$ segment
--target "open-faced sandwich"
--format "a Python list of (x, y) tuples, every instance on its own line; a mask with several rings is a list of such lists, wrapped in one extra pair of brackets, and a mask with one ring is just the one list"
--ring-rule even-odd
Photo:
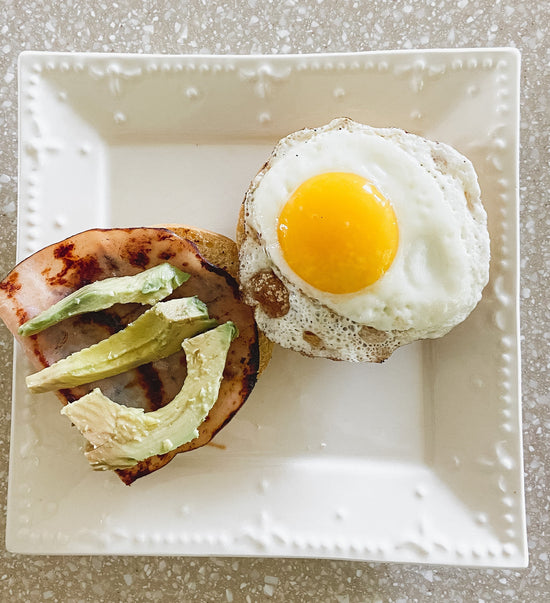
[(169, 228), (100, 229), (85, 231), (39, 251), (18, 264), (0, 284), (0, 315), (38, 371), (27, 378), (27, 387), (33, 392), (55, 391), (65, 406), (62, 410), (89, 440), (86, 454), (94, 469), (115, 469), (126, 484), (165, 465), (178, 453), (205, 445), (228, 422), (246, 400), (271, 353), (269, 342), (259, 338), (252, 309), (241, 301), (235, 276), (237, 256), (235, 244), (228, 238), (203, 230), (173, 225)]
[(240, 249), (240, 281), (246, 302), (254, 306), (257, 324), (270, 340), (306, 355), (340, 360), (382, 362), (399, 347), (420, 339), (441, 337), (465, 319), (478, 303), (489, 276), (489, 236), (476, 173), (471, 162), (452, 147), (394, 128), (373, 128), (342, 117), (322, 127), (298, 131), (281, 140), (246, 192), (237, 237)]

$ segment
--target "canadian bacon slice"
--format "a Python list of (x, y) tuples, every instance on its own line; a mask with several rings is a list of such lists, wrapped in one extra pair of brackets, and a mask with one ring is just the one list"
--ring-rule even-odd
[[(149, 458), (130, 469), (116, 471), (122, 481), (129, 485), (136, 479), (162, 467), (178, 453), (204, 446), (230, 420), (246, 400), (256, 381), (258, 368), (258, 335), (252, 310), (240, 300), (237, 282), (225, 271), (209, 263), (201, 256), (193, 243), (164, 228), (90, 229), (40, 250), (17, 265), (0, 284), (0, 316), (13, 334), (36, 369), (41, 369), (72, 353), (105, 338), (123, 328), (147, 309), (139, 304), (116, 304), (109, 309), (72, 317), (31, 337), (20, 337), (17, 332), (20, 325), (69, 294), (88, 283), (110, 277), (131, 275), (164, 262), (168, 262), (191, 275), (188, 281), (175, 290), (170, 298), (196, 296), (207, 304), (210, 316), (220, 322), (233, 321), (239, 330), (239, 336), (231, 345), (217, 402), (200, 428), (196, 439), (170, 453)], [(182, 387), (186, 374), (185, 357), (182, 351), (169, 357), (116, 376), (56, 392), (63, 405), (72, 402), (96, 387), (116, 402), (152, 411), (168, 403)]]

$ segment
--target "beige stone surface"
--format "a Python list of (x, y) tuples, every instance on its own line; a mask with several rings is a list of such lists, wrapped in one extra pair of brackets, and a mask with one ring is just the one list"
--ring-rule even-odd
[[(2, 551), (0, 561), (0, 601), (340, 601), (550, 601), (548, 460), (550, 456), (550, 405), (548, 369), (548, 341), (550, 337), (547, 284), (550, 270), (548, 244), (550, 172), (548, 156), (550, 60), (547, 29), (550, 19), (549, 2), (501, 0), (434, 0), (427, 2), (326, 0), (240, 1), (141, 2), (4, 0), (0, 8), (0, 274), (8, 273), (15, 259), (17, 201), (17, 56), (25, 50), (172, 53), (288, 53), (423, 48), (513, 46), (522, 51), (521, 132), (521, 304), (525, 474), (530, 558), (529, 568), (518, 570), (496, 570), (312, 560), (109, 557), (25, 557)], [(0, 499), (4, 508), (7, 489), (10, 417), (12, 338), (4, 327), (0, 327)], [(1, 520), (3, 542), (5, 511)]]

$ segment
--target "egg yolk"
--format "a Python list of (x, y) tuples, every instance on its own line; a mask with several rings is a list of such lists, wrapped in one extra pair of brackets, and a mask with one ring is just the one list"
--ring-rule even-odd
[(390, 203), (371, 182), (360, 176), (350, 173), (333, 172), (317, 175), (302, 183), (293, 193), (280, 214), (278, 224), (278, 238), (285, 260), (293, 271), (306, 282), (319, 290), (336, 294), (343, 294), (356, 292), (376, 282), (390, 267), (397, 251), (399, 234), (396, 217)]

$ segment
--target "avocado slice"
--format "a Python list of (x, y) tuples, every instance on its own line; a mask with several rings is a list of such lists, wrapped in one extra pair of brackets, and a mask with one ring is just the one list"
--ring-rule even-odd
[(190, 275), (184, 272), (168, 263), (163, 263), (132, 276), (113, 277), (94, 282), (80, 288), (19, 327), (18, 332), (20, 336), (29, 336), (40, 332), (47, 328), (72, 316), (104, 309), (111, 307), (116, 303), (139, 303), (145, 305), (153, 305), (169, 295), (178, 287), (189, 279)]
[(26, 382), (28, 388), (31, 392), (36, 393), (77, 386), (127, 371), (143, 364), (164, 358), (180, 350), (182, 341), (218, 324), (216, 320), (209, 319), (206, 305), (196, 297), (171, 300), (157, 303), (122, 330), (91, 346), (78, 351), (42, 370), (27, 377)]
[(187, 376), (181, 390), (169, 404), (152, 412), (117, 404), (104, 395), (98, 388), (74, 402), (63, 407), (61, 413), (69, 418), (88, 441), (88, 448), (85, 454), (94, 470), (112, 470), (132, 467), (140, 461), (155, 455), (164, 454), (198, 437), (198, 428), (206, 418), (217, 399), (228, 352), (231, 342), (239, 333), (233, 322), (227, 322), (215, 328), (182, 342), (187, 361)]

